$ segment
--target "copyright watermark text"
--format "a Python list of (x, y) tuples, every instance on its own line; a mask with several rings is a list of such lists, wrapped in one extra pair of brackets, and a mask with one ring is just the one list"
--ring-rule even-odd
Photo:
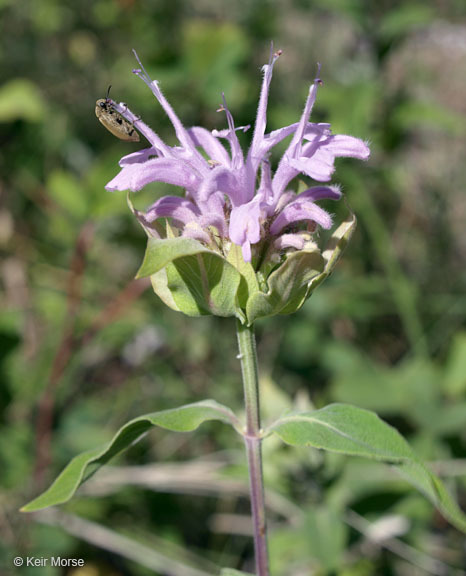
[(23, 566), (32, 567), (44, 567), (48, 566), (55, 567), (82, 567), (85, 563), (83, 559), (71, 558), (66, 558), (58, 556), (46, 557), (37, 557), (33, 556), (19, 557), (19, 556), (14, 558), (13, 562), (14, 566), (19, 567)]

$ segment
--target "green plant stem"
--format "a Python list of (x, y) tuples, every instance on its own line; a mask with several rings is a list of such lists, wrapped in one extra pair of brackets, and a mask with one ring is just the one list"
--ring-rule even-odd
[(247, 327), (237, 320), (237, 333), (243, 381), (246, 415), (246, 430), (244, 435), (247, 454), (249, 472), (251, 505), (253, 520), (256, 572), (257, 576), (269, 576), (269, 570), (265, 505), (262, 468), (260, 406), (260, 401), (257, 358), (254, 331), (253, 326)]

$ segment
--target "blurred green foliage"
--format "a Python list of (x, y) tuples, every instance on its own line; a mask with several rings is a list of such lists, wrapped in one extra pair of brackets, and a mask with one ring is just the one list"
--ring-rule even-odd
[[(96, 576), (189, 575), (169, 562), (175, 558), (208, 574), (223, 565), (251, 571), (252, 543), (247, 531), (246, 472), (242, 448), (229, 430), (212, 423), (190, 437), (155, 431), (114, 462), (106, 477), (97, 474), (84, 494), (64, 508), (64, 517), (25, 518), (17, 509), (41, 489), (76, 453), (104, 443), (123, 422), (141, 414), (211, 397), (236, 409), (243, 403), (232, 321), (215, 318), (192, 320), (165, 308), (153, 294), (131, 284), (142, 258), (146, 238), (127, 209), (124, 195), (106, 193), (103, 186), (116, 174), (119, 157), (139, 147), (119, 142), (105, 131), (94, 116), (94, 105), (111, 83), (114, 99), (124, 100), (170, 143), (175, 143), (173, 129), (145, 86), (132, 75), (134, 47), (186, 125), (224, 128), (224, 118), (216, 112), (223, 90), (238, 126), (253, 122), (260, 84), (260, 66), (267, 61), (270, 39), (285, 52), (276, 66), (271, 91), (269, 129), (297, 121), (317, 60), (323, 64), (323, 82), (312, 120), (331, 122), (334, 130), (370, 140), (373, 154), (368, 164), (339, 160), (336, 176), (360, 222), (351, 244), (332, 277), (296, 315), (264, 321), (258, 325), (258, 346), (264, 385), (263, 413), (268, 420), (294, 406), (304, 408), (341, 400), (374, 410), (404, 433), (422, 457), (430, 461), (465, 507), (466, 337), (465, 135), (466, 91), (466, 7), (460, 0), (426, 3), (415, 0), (369, 3), (359, 0), (253, 0), (249, 2), (104, 0), (1, 0), (0, 185), (1, 314), (0, 319), (0, 573), (8, 574)], [(266, 482), (270, 490), (271, 550), (274, 576), (325, 575), (459, 574), (465, 559), (461, 535), (445, 523), (424, 499), (382, 465), (286, 447), (271, 440), (264, 445)], [(83, 569), (13, 568), (12, 557), (55, 555), (86, 559)], [(155, 184), (134, 199), (141, 208), (170, 188)], [(155, 461), (157, 467), (145, 485), (141, 479)], [(344, 217), (342, 205), (334, 218)], [(187, 460), (194, 468), (179, 468)]]

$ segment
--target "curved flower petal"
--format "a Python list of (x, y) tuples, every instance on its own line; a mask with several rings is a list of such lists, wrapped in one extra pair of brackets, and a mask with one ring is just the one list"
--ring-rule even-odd
[(331, 131), (331, 125), (328, 123), (316, 123), (308, 122), (303, 134), (303, 139), (310, 141), (313, 141), (317, 139), (320, 140), (325, 137), (332, 136)]
[(286, 205), (295, 200), (297, 196), (295, 192), (289, 190), (281, 194), (275, 207), (275, 211), (277, 215)]
[(131, 164), (138, 164), (143, 163), (152, 158), (160, 156), (159, 152), (154, 146), (123, 156), (120, 160), (118, 164), (122, 167)]
[(283, 229), (291, 224), (306, 220), (313, 221), (325, 229), (331, 228), (332, 224), (332, 218), (327, 212), (310, 200), (304, 199), (300, 200), (299, 198), (286, 206), (275, 219), (270, 228), (270, 232), (275, 235), (280, 233)]
[(289, 248), (294, 248), (300, 251), (304, 247), (305, 239), (302, 235), (298, 234), (283, 234), (276, 239), (274, 243), (275, 248), (280, 249), (278, 250)]
[[(289, 166), (294, 170), (295, 174), (301, 172), (320, 182), (325, 182), (330, 180), (335, 169), (334, 164), (334, 157), (325, 150), (318, 150), (311, 158), (301, 157), (298, 159), (289, 159)], [(294, 173), (291, 170), (290, 175)]]
[(111, 191), (120, 190), (126, 190), (137, 191), (141, 189), (150, 182), (160, 181), (190, 189), (199, 186), (201, 180), (199, 176), (186, 161), (169, 158), (158, 158), (153, 160), (149, 160), (142, 164), (129, 164), (123, 167), (119, 174), (106, 185), (106, 189)]
[[(340, 135), (330, 135), (320, 140), (321, 135), (315, 134), (311, 142), (303, 148), (303, 156), (296, 159), (289, 159), (288, 163), (290, 167), (304, 173), (318, 181), (329, 181), (335, 169), (334, 162), (336, 157), (352, 157), (360, 159), (366, 159), (370, 156), (370, 151), (368, 147), (362, 140), (350, 136)], [(294, 177), (291, 170), (288, 176)]]
[(366, 143), (361, 140), (361, 139), (345, 135), (330, 135), (327, 142), (322, 145), (335, 157), (350, 157), (365, 160), (370, 156), (370, 150)]
[(197, 220), (200, 214), (199, 209), (191, 202), (185, 198), (174, 196), (166, 196), (161, 198), (150, 207), (146, 212), (145, 216), (147, 221), (151, 222), (161, 217), (170, 217), (186, 225), (190, 222)]
[(297, 199), (306, 199), (314, 201), (325, 199), (338, 200), (341, 198), (342, 194), (340, 188), (336, 185), (331, 186), (318, 186), (312, 187), (298, 194)]
[(205, 202), (209, 199), (211, 195), (217, 192), (221, 192), (229, 197), (233, 206), (241, 205), (244, 201), (245, 186), (241, 184), (241, 179), (243, 170), (234, 170), (222, 167), (215, 167), (204, 179), (198, 190), (198, 198), (200, 202)]
[[(308, 123), (306, 134), (312, 137), (312, 141), (308, 142), (301, 150), (301, 157), (287, 153), (281, 159), (278, 167), (273, 179), (273, 191), (275, 202), (277, 202), (280, 196), (293, 178), (301, 172), (306, 174), (319, 181), (328, 181), (334, 169), (333, 166), (334, 157), (323, 148), (328, 136), (328, 129), (321, 125), (311, 125)], [(311, 159), (315, 162), (314, 167), (310, 162)]]
[(301, 172), (320, 182), (329, 181), (335, 169), (334, 162), (336, 157), (343, 156), (350, 156), (364, 159), (368, 157), (369, 150), (362, 140), (350, 137), (341, 138), (328, 134), (324, 131), (307, 132), (307, 139), (311, 140), (302, 148), (302, 156), (296, 158), (284, 156), (281, 161), (273, 179), (273, 188), (274, 198), (279, 197), (291, 180)]

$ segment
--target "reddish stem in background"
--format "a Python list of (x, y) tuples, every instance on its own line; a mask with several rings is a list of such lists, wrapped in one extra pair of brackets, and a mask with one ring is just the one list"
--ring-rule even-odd
[(49, 381), (43, 392), (39, 403), (36, 424), (36, 458), (34, 474), (35, 485), (40, 487), (43, 482), (44, 470), (48, 467), (50, 460), (50, 449), (51, 433), (53, 422), (54, 395), (62, 375), (69, 361), (73, 348), (73, 336), (76, 316), (80, 306), (82, 285), (82, 280), (85, 268), (86, 255), (92, 241), (95, 225), (91, 222), (86, 222), (81, 229), (77, 239), (70, 267), (67, 289), (67, 306), (62, 336), (53, 361)]
[(35, 487), (40, 488), (43, 484), (45, 471), (50, 463), (51, 443), (56, 390), (72, 356), (95, 337), (99, 331), (116, 319), (117, 316), (145, 291), (150, 284), (149, 279), (132, 280), (107, 306), (83, 335), (78, 337), (74, 334), (76, 319), (81, 301), (82, 282), (85, 268), (86, 256), (92, 242), (95, 225), (91, 222), (87, 222), (82, 228), (78, 237), (70, 267), (70, 272), (67, 289), (67, 307), (62, 336), (53, 361), (49, 381), (40, 398), (36, 422), (36, 450), (34, 476)]

